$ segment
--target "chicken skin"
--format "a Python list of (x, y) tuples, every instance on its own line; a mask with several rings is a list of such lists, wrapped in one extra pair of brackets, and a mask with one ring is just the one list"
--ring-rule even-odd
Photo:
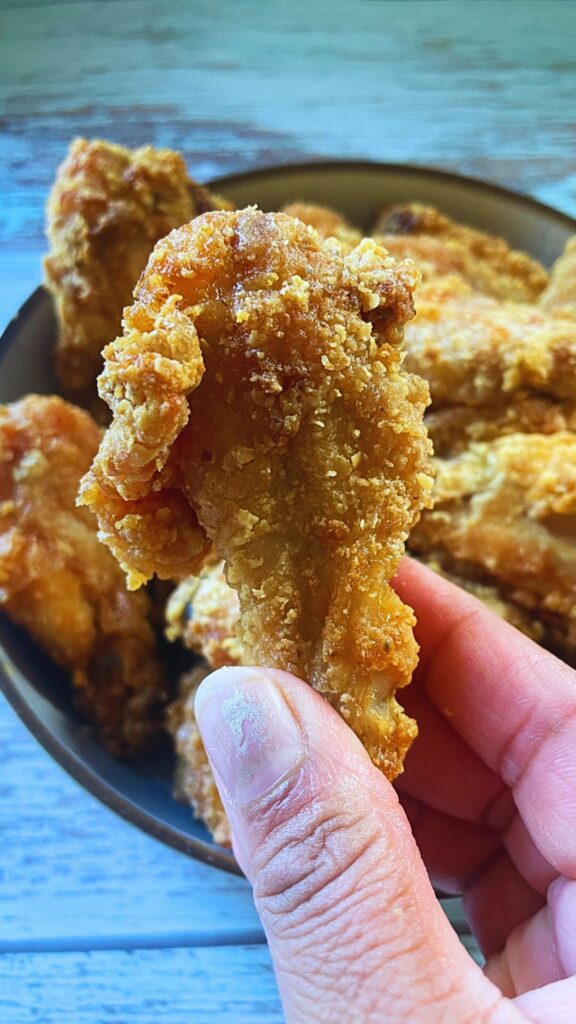
[(576, 420), (576, 324), (568, 317), (554, 316), (533, 305), (501, 302), (474, 292), (466, 285), (451, 277), (421, 285), (417, 298), (417, 316), (406, 328), (406, 368), (424, 377), (430, 385), (432, 404), (427, 421), (437, 454), (443, 455), (462, 448), (471, 440), (487, 440), (505, 433), (548, 433), (572, 428)]
[(173, 738), (177, 761), (174, 785), (175, 794), (178, 799), (191, 805), (195, 815), (206, 824), (216, 843), (226, 847), (231, 847), (231, 829), (214, 778), (210, 764), (197, 726), (194, 708), (196, 690), (209, 671), (207, 667), (200, 665), (181, 677), (179, 683), (179, 698), (170, 705), (167, 717), (167, 727)]
[(148, 146), (132, 151), (111, 143), (97, 140), (76, 139), (59, 170), (47, 203), (47, 229), (50, 251), (45, 261), (46, 284), (54, 298), (59, 328), (56, 361), (57, 376), (66, 395), (94, 411), (104, 411), (97, 398), (96, 379), (102, 368), (101, 349), (119, 333), (123, 308), (132, 301), (133, 289), (156, 241), (202, 212), (221, 205), (208, 191), (190, 180), (182, 155)]
[(97, 513), (103, 535), (137, 587), (154, 573), (181, 577), (199, 570), (209, 543), (226, 562), (228, 583), (239, 593), (241, 645), (249, 661), (293, 671), (324, 693), (360, 736), (373, 760), (390, 778), (397, 774), (417, 729), (395, 701), (394, 691), (409, 682), (417, 655), (411, 610), (402, 604), (390, 585), (411, 528), (430, 494), (429, 445), (423, 423), (427, 385), (401, 368), (403, 325), (413, 312), (412, 294), (418, 278), (412, 263), (397, 263), (370, 240), (350, 251), (335, 240), (322, 241), (314, 229), (289, 216), (249, 210), (206, 214), (158, 243), (137, 288), (135, 305), (125, 313), (124, 335), (107, 348), (100, 390), (114, 417), (91, 470), (83, 482), (81, 500)]
[(433, 509), (425, 512), (410, 538), (410, 549), (428, 559), (436, 557), (442, 569), (468, 580), (475, 580), (498, 588), (500, 596), (539, 618), (568, 660), (573, 660), (576, 640), (576, 435), (568, 431), (550, 435), (515, 434), (475, 444), (453, 458), (438, 459)]
[(373, 232), (383, 246), (397, 258), (413, 257), (421, 271), (425, 282), (439, 276), (457, 274), (467, 281), (475, 290), (501, 300), (534, 303), (548, 283), (548, 275), (544, 267), (525, 253), (511, 249), (503, 239), (453, 221), (434, 208), (417, 203), (408, 203), (383, 210), (378, 219)]
[(101, 431), (88, 414), (57, 397), (31, 395), (11, 405), (0, 406), (0, 606), (14, 622), (25, 628), (39, 645), (71, 675), (77, 707), (95, 726), (105, 745), (115, 754), (126, 755), (148, 748), (161, 731), (161, 710), (166, 698), (164, 671), (156, 657), (149, 600), (145, 593), (128, 594), (122, 572), (107, 548), (98, 541), (96, 520), (88, 510), (75, 507), (78, 486), (100, 443)]

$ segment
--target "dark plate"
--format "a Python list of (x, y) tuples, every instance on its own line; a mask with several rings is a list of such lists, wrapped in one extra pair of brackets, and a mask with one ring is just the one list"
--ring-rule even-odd
[[(352, 162), (329, 163), (280, 167), (218, 179), (213, 186), (241, 206), (255, 203), (264, 209), (275, 209), (290, 201), (301, 199), (332, 206), (346, 214), (356, 224), (368, 229), (381, 205), (415, 199), (437, 206), (458, 219), (504, 236), (510, 243), (549, 264), (559, 255), (568, 236), (576, 232), (576, 221), (533, 200), (481, 182), (422, 168)], [(171, 795), (172, 758), (169, 753), (128, 765), (115, 760), (103, 751), (72, 708), (67, 677), (33, 646), (26, 635), (0, 616), (0, 684), (8, 700), (37, 739), (68, 772), (97, 797), (128, 820), (168, 844), (193, 856), (233, 872), (239, 870), (231, 854), (214, 844), (203, 825), (193, 819), (188, 808), (177, 803)], [(40, 288), (30, 297), (0, 339), (0, 402), (12, 401), (31, 391), (49, 393), (56, 390), (51, 368), (51, 352), (56, 332), (50, 297)]]

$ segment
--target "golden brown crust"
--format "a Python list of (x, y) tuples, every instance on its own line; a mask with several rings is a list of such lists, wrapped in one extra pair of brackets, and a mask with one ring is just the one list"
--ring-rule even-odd
[(47, 203), (47, 232), (51, 250), (45, 261), (46, 284), (54, 296), (59, 324), (59, 336), (56, 357), (57, 375), (65, 393), (93, 410), (97, 407), (96, 378), (102, 367), (101, 350), (118, 334), (123, 308), (131, 302), (133, 289), (156, 241), (175, 227), (187, 222), (199, 212), (219, 204), (206, 189), (189, 179), (183, 158), (173, 151), (155, 149), (149, 146), (133, 150), (99, 140), (75, 139), (58, 173)]
[[(400, 351), (404, 323), (412, 314), (412, 291), (418, 278), (411, 264), (398, 264), (369, 240), (350, 252), (290, 217), (248, 210), (230, 214), (207, 214), (157, 244), (125, 320), (125, 336), (107, 348), (101, 392), (114, 409), (114, 421), (83, 487), (83, 500), (97, 512), (106, 537), (137, 583), (156, 572), (194, 572), (204, 556), (203, 530), (226, 560), (229, 583), (239, 592), (242, 644), (249, 660), (295, 672), (328, 696), (362, 738), (375, 762), (390, 776), (397, 773), (416, 729), (394, 701), (393, 691), (409, 681), (416, 658), (412, 614), (389, 587), (407, 535), (430, 491), (428, 445), (422, 421), (428, 391), (421, 380), (402, 372)], [(139, 535), (138, 522), (146, 523), (152, 497), (166, 529), (159, 545), (152, 529)]]
[[(561, 552), (569, 568), (571, 541), (556, 538), (548, 520), (538, 524), (531, 497), (536, 473), (546, 477), (546, 458), (554, 464), (555, 488), (570, 487), (573, 450), (568, 441), (576, 424), (576, 332), (573, 319), (527, 302), (498, 301), (491, 279), (497, 245), (484, 267), (482, 247), (460, 248), (461, 235), (456, 231), (457, 246), (447, 245), (444, 231), (406, 237), (394, 251), (414, 255), (426, 277), (417, 294), (417, 316), (406, 328), (407, 368), (428, 379), (433, 402), (425, 420), (438, 457), (433, 511), (425, 513), (409, 541), (411, 549), (482, 600), (523, 631), (572, 662), (576, 632), (570, 609), (572, 583), (568, 572), (559, 583), (552, 568)], [(510, 261), (504, 253), (503, 294), (515, 296), (509, 282)], [(423, 219), (423, 230), (437, 224), (435, 212)], [(429, 266), (418, 256), (418, 247), (430, 260)], [(566, 466), (557, 453), (567, 450)], [(457, 489), (449, 496), (445, 488)]]
[(512, 250), (503, 239), (453, 221), (433, 207), (417, 203), (408, 203), (384, 209), (377, 220), (374, 231), (382, 245), (399, 258), (413, 257), (421, 269), (425, 280), (444, 274), (459, 274), (469, 282), (474, 289), (499, 299), (529, 303), (536, 301), (548, 283), (548, 274), (543, 266), (523, 252)]
[(499, 302), (486, 296), (455, 289), (450, 281), (442, 280), (421, 287), (418, 292), (417, 317), (406, 329), (407, 368), (422, 375), (429, 383), (434, 407), (464, 405), (477, 407), (514, 400), (516, 396), (532, 396), (572, 402), (576, 401), (576, 333), (573, 320), (551, 316), (534, 306)]
[(25, 628), (53, 659), (71, 673), (77, 705), (96, 726), (106, 745), (116, 753), (127, 754), (148, 746), (161, 727), (160, 709), (165, 697), (163, 670), (155, 657), (155, 640), (149, 621), (149, 602), (146, 594), (128, 594), (122, 573), (107, 549), (98, 541), (96, 521), (88, 510), (76, 508), (75, 501), (80, 479), (90, 464), (100, 442), (101, 432), (88, 414), (56, 397), (31, 395), (20, 401), (0, 408), (0, 605), (16, 623)]
[(190, 417), (188, 396), (200, 382), (204, 369), (198, 334), (189, 316), (179, 308), (179, 296), (157, 297), (151, 303), (139, 290), (140, 299), (124, 313), (125, 335), (104, 350), (105, 368), (99, 379), (99, 393), (113, 411), (113, 420), (105, 435), (91, 474), (82, 482), (81, 503), (92, 505), (97, 513), (101, 534), (128, 575), (130, 588), (137, 587), (155, 574), (161, 579), (182, 578), (200, 569), (210, 545), (204, 529), (199, 525), (181, 486), (181, 470), (178, 462), (180, 437)]
[(503, 394), (491, 404), (476, 406), (457, 405), (437, 408), (427, 413), (425, 421), (437, 456), (453, 455), (464, 450), (474, 441), (488, 441), (504, 435), (520, 433), (536, 433), (549, 434), (576, 429), (576, 403), (568, 400), (559, 401), (536, 395), (515, 396), (511, 402)]
[(237, 594), (226, 581), (223, 562), (221, 560), (206, 565), (198, 576), (186, 578), (171, 594), (166, 606), (166, 636), (171, 641), (180, 640), (185, 647), (204, 657), (212, 669), (216, 669), (226, 665), (242, 664), (244, 659), (238, 632), (240, 608)]
[(516, 434), (473, 445), (452, 459), (438, 459), (433, 509), (424, 513), (410, 539), (410, 546), (415, 552), (438, 558), (443, 568), (462, 577), (496, 585), (503, 597), (540, 618), (552, 630), (567, 653), (573, 651), (576, 640), (576, 434), (560, 432), (552, 435)]
[(576, 236), (572, 236), (567, 242), (563, 253), (555, 263), (552, 269), (548, 286), (541, 294), (539, 300), (539, 305), (547, 311), (562, 315), (576, 316)]
[[(167, 635), (170, 640), (178, 639), (189, 649), (202, 656), (211, 669), (246, 663), (238, 637), (239, 605), (236, 593), (226, 582), (222, 562), (208, 564), (199, 577), (186, 580), (173, 593), (167, 605)], [(419, 560), (470, 593), (501, 617), (526, 635), (569, 660), (573, 660), (574, 652), (569, 651), (563, 638), (562, 622), (551, 616), (538, 617), (536, 613), (515, 603), (500, 582), (487, 583), (488, 573), (484, 567), (452, 559), (448, 551), (431, 549), (419, 554)]]
[(474, 292), (458, 278), (446, 277), (422, 285), (418, 292), (417, 316), (406, 328), (406, 368), (427, 378), (432, 396), (432, 407), (425, 418), (437, 455), (445, 456), (462, 451), (469, 443), (514, 433), (548, 433), (573, 429), (576, 424), (576, 329), (568, 317), (553, 316), (534, 306), (516, 303), (503, 303)]
[(314, 228), (322, 239), (336, 238), (345, 245), (353, 248), (361, 242), (363, 235), (339, 213), (330, 208), (303, 202), (294, 202), (285, 206), (282, 211), (289, 216), (297, 218), (303, 223)]
[(191, 804), (196, 816), (206, 823), (216, 843), (226, 847), (231, 847), (231, 835), (230, 826), (215, 782), (210, 764), (197, 726), (194, 709), (194, 701), (196, 690), (209, 671), (205, 666), (198, 666), (190, 672), (182, 676), (179, 682), (179, 698), (168, 708), (167, 723), (168, 729), (173, 737), (177, 758), (177, 767), (175, 777), (175, 794), (178, 799)]

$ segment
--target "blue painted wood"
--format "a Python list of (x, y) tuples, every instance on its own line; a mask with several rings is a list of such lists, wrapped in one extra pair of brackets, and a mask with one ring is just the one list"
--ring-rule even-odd
[(44, 955), (13, 955), (0, 958), (0, 1021), (4, 1024), (157, 1024), (161, 1021), (167, 1024), (281, 1024), (283, 1018), (267, 947), (221, 947), (217, 949), (178, 949), (128, 952), (92, 952)]
[[(359, 157), (436, 165), (483, 177), (530, 193), (568, 212), (576, 213), (573, 93), (576, 5), (554, 0), (545, 3), (346, 0), (265, 5), (256, 0), (210, 4), (117, 1), (112, 4), (5, 0), (0, 13), (0, 327), (37, 283), (43, 243), (43, 204), (54, 170), (73, 134), (100, 135), (131, 145), (149, 142), (183, 149), (192, 171), (202, 179), (255, 166), (320, 156)], [(9, 709), (0, 703), (0, 949), (45, 949), (44, 953), (0, 956), (0, 1020), (9, 1024), (95, 1024), (127, 1022), (281, 1021), (266, 946), (230, 946), (261, 935), (246, 882), (190, 861), (123, 823), (72, 782), (31, 739)], [(197, 943), (221, 943), (205, 948), (106, 952), (103, 947)]]
[(43, 4), (31, 18), (28, 6), (14, 0), (1, 9), (2, 73), (0, 84), (0, 196), (0, 282), (4, 282), (0, 321), (17, 307), (9, 298), (19, 274), (12, 257), (38, 259), (43, 249), (43, 204), (55, 168), (73, 134), (100, 135), (133, 145), (149, 142), (181, 148), (198, 177), (316, 156), (360, 157), (437, 165), (484, 177), (534, 194), (570, 212), (576, 212), (576, 166), (573, 106), (574, 65), (571, 43), (576, 34), (576, 5), (557, 0), (542, 3), (439, 0), (342, 0), (313, 4), (303, 0), (265, 5), (258, 0), (191, 5), (183, 0), (161, 6), (153, 0), (139, 1), (137, 18), (132, 0), (98, 3)]
[(264, 940), (247, 881), (192, 860), (139, 832), (89, 795), (58, 766), (30, 736), (1, 696), (0, 699), (0, 949), (92, 947), (94, 938), (103, 945), (130, 946), (139, 943), (259, 942)]
[[(265, 942), (246, 881), (194, 861), (138, 832), (84, 791), (35, 742), (0, 695), (0, 952), (107, 949)], [(456, 900), (447, 902), (451, 920), (459, 933), (465, 930), (465, 923)]]

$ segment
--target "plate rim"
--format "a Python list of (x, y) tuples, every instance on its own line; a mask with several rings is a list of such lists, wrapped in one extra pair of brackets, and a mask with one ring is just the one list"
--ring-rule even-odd
[(326, 170), (371, 170), (395, 173), (399, 172), (415, 178), (435, 178), (439, 181), (463, 183), (479, 191), (505, 198), (511, 199), (528, 208), (553, 217), (576, 233), (576, 216), (560, 210), (526, 193), (512, 189), (494, 182), (453, 171), (448, 171), (431, 165), (399, 163), (350, 158), (336, 159), (328, 157), (311, 161), (282, 163), (268, 165), (248, 171), (219, 176), (202, 183), (209, 187), (216, 187), (239, 184), (247, 178), (274, 177), (290, 171), (320, 172)]
[[(232, 853), (223, 848), (183, 832), (175, 826), (161, 820), (118, 791), (66, 745), (65, 740), (48, 727), (26, 698), (18, 684), (21, 673), (0, 643), (0, 688), (12, 708), (34, 738), (64, 771), (102, 803), (121, 817), (145, 833), (188, 856), (236, 875), (243, 875)], [(485, 180), (431, 166), (356, 159), (335, 159), (328, 157), (311, 161), (279, 163), (210, 178), (205, 184), (217, 189), (267, 177), (276, 177), (292, 172), (320, 173), (334, 171), (364, 170), (405, 175), (416, 180), (433, 178), (442, 182), (465, 184), (475, 190), (513, 200), (517, 204), (546, 215), (576, 233), (576, 218), (529, 195)], [(0, 337), (0, 359), (13, 343), (23, 320), (33, 314), (37, 307), (49, 301), (48, 291), (40, 284), (28, 297), (7, 324)]]
[[(9, 658), (5, 650), (1, 647), (3, 655), (0, 664), (0, 689), (12, 708), (31, 734), (62, 769), (97, 799), (123, 819), (164, 844), (189, 856), (237, 875), (243, 875), (232, 852), (181, 831), (177, 826), (166, 823), (144, 809), (105, 780), (84, 760), (75, 753), (57, 733), (50, 729), (36, 712), (19, 688), (17, 678), (23, 675)], [(11, 671), (7, 671), (6, 662), (10, 663)]]

